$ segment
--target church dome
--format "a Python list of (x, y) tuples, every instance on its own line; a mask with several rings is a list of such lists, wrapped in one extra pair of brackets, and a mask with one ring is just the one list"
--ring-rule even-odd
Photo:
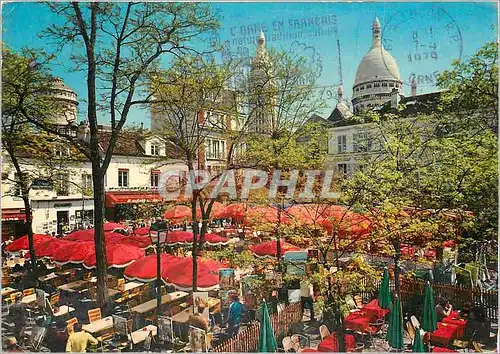
[(382, 44), (381, 37), (381, 27), (378, 18), (375, 18), (372, 28), (372, 44), (370, 49), (360, 63), (357, 70), (353, 88), (352, 102), (354, 111), (356, 112), (377, 107), (390, 100), (391, 93), (394, 89), (401, 95), (403, 90), (401, 78), (397, 63), (390, 53), (386, 51)]
[(398, 65), (392, 55), (383, 48), (383, 45), (378, 47), (372, 47), (368, 53), (364, 57), (360, 63), (357, 70), (354, 85), (357, 85), (366, 82), (378, 80), (396, 80), (401, 81)]

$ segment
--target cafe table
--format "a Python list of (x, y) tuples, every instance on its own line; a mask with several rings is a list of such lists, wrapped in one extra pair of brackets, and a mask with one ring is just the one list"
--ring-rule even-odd
[(70, 313), (74, 311), (75, 309), (66, 305), (63, 305), (54, 310), (53, 315), (55, 317), (60, 317)]
[(365, 333), (368, 331), (370, 324), (371, 320), (370, 316), (366, 314), (362, 311), (359, 311), (351, 313), (344, 319), (344, 327), (358, 332)]
[(122, 291), (129, 291), (142, 286), (144, 285), (143, 283), (135, 282), (131, 281), (133, 282), (129, 282), (125, 283), (124, 287), (123, 287)]
[(193, 314), (193, 309), (194, 308), (190, 307), (186, 309), (182, 311), (181, 311), (175, 315), (171, 317), (171, 318), (173, 322), (182, 323), (186, 323), (189, 321), (189, 317)]
[(455, 325), (457, 326), (456, 337), (456, 339), (459, 339), (464, 338), (466, 325), (467, 325), (467, 320), (465, 319), (460, 318), (459, 313), (456, 311), (452, 311), (449, 316), (443, 318), (442, 322), (445, 323)]
[[(333, 332), (319, 343), (317, 351), (322, 352), (340, 352), (337, 333)], [(344, 334), (345, 351), (354, 351), (356, 348), (356, 341), (354, 335), (348, 334)]]
[(12, 293), (17, 291), (17, 290), (11, 287), (6, 287), (1, 289), (1, 295), (2, 297), (7, 296), (8, 296)]
[(373, 321), (377, 320), (385, 316), (389, 311), (388, 309), (383, 309), (379, 307), (377, 298), (368, 303), (360, 310), (369, 316)]
[(88, 283), (88, 281), (84, 280), (80, 280), (65, 284), (64, 284), (58, 287), (59, 290), (71, 292), (76, 292), (76, 290), (75, 289), (86, 286)]
[(30, 295), (25, 296), (21, 299), (21, 303), (27, 304), (31, 304), (35, 302), (36, 302), (36, 294), (32, 294)]
[(93, 322), (89, 324), (83, 325), (82, 324), (82, 329), (87, 332), (93, 334), (113, 327), (113, 320), (112, 316), (109, 316)]
[(157, 327), (153, 325), (148, 325), (146, 326), (133, 332), (129, 335), (129, 339), (131, 340), (133, 344), (137, 344), (142, 342), (145, 341), (151, 331), (153, 337), (157, 335)]
[[(131, 313), (144, 314), (155, 309), (156, 309), (157, 304), (156, 298), (138, 305), (130, 309)], [(189, 294), (185, 292), (180, 291), (176, 291), (162, 296), (161, 301), (162, 305), (169, 303), (188, 296)]]
[(57, 275), (53, 272), (49, 274), (44, 276), (39, 277), (38, 279), (43, 282), (48, 281), (50, 280), (59, 278), (59, 276)]
[(432, 345), (440, 347), (448, 347), (451, 341), (456, 337), (457, 327), (456, 325), (438, 322), (438, 327), (436, 331), (430, 333), (430, 341)]

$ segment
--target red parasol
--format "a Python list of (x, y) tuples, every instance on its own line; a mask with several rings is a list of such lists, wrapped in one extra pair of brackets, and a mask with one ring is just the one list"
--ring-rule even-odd
[(234, 203), (236, 204), (231, 204), (221, 209), (217, 212), (214, 214), (216, 219), (217, 218), (221, 219), (224, 218), (232, 218), (238, 220), (243, 220), (245, 217), (246, 208), (246, 204), (242, 203)]
[[(141, 258), (137, 260), (132, 264), (127, 267), (124, 272), (124, 277), (130, 280), (134, 280), (144, 282), (151, 282), (156, 280), (157, 274), (157, 254), (153, 254)], [(169, 266), (175, 262), (179, 258), (169, 254), (163, 253), (160, 256), (161, 265), (161, 269), (165, 268)]]
[[(170, 231), (167, 236), (167, 244), (193, 244), (194, 235), (191, 231)], [(213, 245), (217, 245), (226, 244), (230, 241), (228, 239), (213, 233), (206, 233), (204, 239), (206, 244)], [(198, 235), (198, 240), (200, 239), (200, 235)]]
[[(90, 229), (84, 230), (77, 231), (68, 235), (63, 238), (63, 240), (75, 241), (84, 242), (94, 242), (94, 229)], [(128, 237), (118, 233), (108, 232), (104, 232), (106, 243), (112, 243), (119, 242)]]
[[(170, 265), (162, 269), (162, 277), (166, 283), (175, 287), (180, 290), (187, 291), (192, 290), (193, 260), (189, 257), (185, 257), (181, 258), (178, 258)], [(197, 258), (198, 265), (197, 272), (197, 287), (198, 291), (205, 291), (214, 290), (218, 287), (219, 281), (219, 269), (227, 267), (226, 266), (214, 260), (205, 258)]]
[(62, 247), (57, 250), (52, 257), (55, 262), (60, 264), (73, 263), (82, 263), (83, 261), (89, 253), (94, 253), (95, 251), (93, 242), (75, 242), (69, 247)]
[[(135, 262), (138, 259), (144, 257), (144, 251), (138, 247), (130, 244), (124, 244), (117, 243), (106, 246), (106, 257), (108, 268), (124, 268)], [(90, 269), (95, 268), (96, 264), (96, 257), (95, 252), (90, 252), (85, 258), (83, 262), (84, 267)]]
[[(24, 250), (29, 250), (29, 245), (28, 236), (26, 235), (15, 240), (7, 246), (5, 247), (5, 251), (10, 252), (18, 252)], [(56, 239), (54, 237), (42, 234), (33, 234), (33, 240), (34, 246), (41, 243), (51, 240), (52, 240)]]
[(149, 235), (150, 227), (143, 227), (139, 228), (136, 228), (134, 232), (134, 235), (138, 235), (143, 236)]
[[(269, 241), (253, 245), (251, 245), (247, 248), (258, 257), (270, 257), (277, 258), (277, 241)], [(300, 248), (294, 245), (287, 243), (280, 239), (281, 257), (286, 253), (284, 252), (293, 251), (300, 251)]]
[(165, 212), (164, 214), (164, 218), (170, 220), (174, 222), (179, 222), (181, 221), (190, 220), (192, 215), (190, 207), (182, 205), (176, 205), (171, 209)]
[[(35, 255), (38, 257), (52, 257), (56, 251), (63, 247), (71, 248), (74, 242), (60, 239), (52, 239), (35, 245)], [(30, 258), (30, 251), (25, 256), (25, 258)]]
[(113, 222), (107, 222), (105, 223), (104, 224), (104, 229), (105, 233), (107, 230), (108, 232), (113, 231), (119, 229), (124, 230), (128, 229), (121, 224)]
[[(245, 219), (245, 223), (250, 225), (254, 225), (262, 223), (269, 223), (276, 224), (278, 220), (278, 211), (276, 208), (269, 206), (259, 206), (257, 207), (249, 208), (247, 211), (247, 215)], [(287, 217), (285, 212), (281, 212), (280, 220), (282, 224), (287, 224), (291, 222), (290, 218)]]
[(146, 249), (152, 245), (150, 238), (143, 236), (128, 236), (118, 241), (118, 243), (123, 244), (128, 244), (136, 246), (142, 249)]

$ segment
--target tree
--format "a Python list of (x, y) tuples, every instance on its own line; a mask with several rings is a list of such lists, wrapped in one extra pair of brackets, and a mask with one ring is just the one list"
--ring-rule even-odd
[[(112, 156), (119, 135), (126, 122), (131, 108), (149, 103), (152, 97), (147, 91), (148, 78), (159, 65), (161, 60), (168, 56), (181, 56), (191, 53), (203, 54), (204, 49), (195, 42), (219, 26), (208, 4), (188, 3), (160, 3), (156, 2), (142, 3), (79, 3), (53, 3), (49, 5), (53, 12), (62, 20), (63, 24), (54, 23), (43, 34), (55, 40), (60, 47), (71, 45), (74, 49), (70, 62), (75, 65), (73, 69), (85, 72), (87, 80), (87, 119), (90, 130), (88, 140), (76, 139), (35, 116), (26, 117), (49, 132), (63, 137), (72, 143), (91, 162), (93, 180), (95, 240), (98, 295), (97, 299), (100, 306), (104, 305), (107, 298), (105, 241), (103, 228), (104, 212), (104, 177)], [(100, 147), (100, 132), (98, 128), (98, 113), (105, 115), (111, 126), (111, 135), (107, 149), (103, 152)]]
[[(7, 155), (11, 166), (7, 163), (4, 167), (8, 172), (10, 166), (14, 169), (15, 174), (13, 179), (7, 178), (7, 183), (11, 185), (11, 195), (19, 196), (23, 199), (33, 278), (38, 279), (37, 273), (36, 256), (33, 240), (32, 218), (30, 192), (39, 184), (60, 188), (61, 177), (69, 173), (68, 167), (78, 159), (78, 155), (66, 154), (70, 149), (61, 139), (39, 130), (25, 118), (29, 116), (43, 116), (49, 118), (65, 114), (65, 108), (49, 94), (52, 92), (54, 82), (48, 74), (42, 70), (38, 70), (35, 60), (39, 56), (35, 52), (26, 50), (19, 54), (14, 53), (4, 47), (2, 54), (3, 61), (2, 72), (2, 146)], [(64, 152), (60, 155), (54, 154), (57, 151)]]

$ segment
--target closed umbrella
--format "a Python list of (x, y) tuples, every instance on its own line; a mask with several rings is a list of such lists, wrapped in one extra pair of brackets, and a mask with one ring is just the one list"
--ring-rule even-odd
[(267, 306), (266, 302), (264, 301), (261, 308), (261, 312), (262, 316), (260, 320), (260, 329), (258, 351), (261, 352), (277, 352), (277, 344), (273, 329), (271, 324), (270, 317)]
[(433, 292), (429, 282), (427, 282), (425, 292), (424, 305), (424, 309), (423, 320), (421, 326), (424, 331), (429, 332), (434, 332), (437, 328), (437, 318), (435, 310), (435, 304), (433, 296)]
[(389, 285), (389, 276), (387, 268), (384, 269), (383, 278), (379, 289), (378, 300), (378, 304), (380, 308), (385, 309), (392, 310), (392, 303), (390, 290)]
[(420, 330), (420, 328), (416, 328), (414, 341), (413, 346), (413, 352), (421, 353), (425, 352), (425, 351), (421, 335)]
[(401, 304), (400, 300), (396, 294), (394, 304), (392, 312), (391, 310), (389, 325), (387, 333), (386, 339), (391, 347), (395, 349), (402, 349), (404, 345), (403, 338), (403, 321)]

